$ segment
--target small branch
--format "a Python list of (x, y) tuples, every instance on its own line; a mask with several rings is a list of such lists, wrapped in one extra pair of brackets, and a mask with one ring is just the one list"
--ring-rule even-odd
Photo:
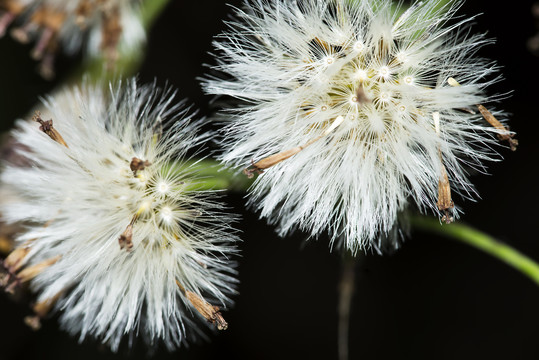
[(511, 266), (525, 275), (539, 285), (539, 264), (532, 259), (521, 253), (515, 249), (476, 229), (467, 225), (459, 224), (441, 225), (437, 219), (420, 216), (415, 216), (411, 218), (412, 226), (425, 231), (437, 233), (452, 239), (461, 241), (466, 244), (481, 250)]

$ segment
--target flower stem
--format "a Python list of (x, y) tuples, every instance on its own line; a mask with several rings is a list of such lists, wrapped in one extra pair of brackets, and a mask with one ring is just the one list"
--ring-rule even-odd
[(230, 192), (245, 192), (249, 188), (253, 181), (242, 174), (239, 174), (230, 169), (225, 168), (218, 162), (207, 157), (206, 159), (194, 161), (184, 161), (181, 163), (172, 163), (168, 165), (176, 171), (181, 172), (187, 171), (195, 173), (199, 181), (186, 188), (189, 190), (195, 190), (199, 191), (206, 190), (226, 190)]
[(539, 285), (539, 264), (530, 258), (508, 245), (503, 243), (489, 235), (467, 225), (454, 223), (449, 225), (441, 225), (436, 219), (419, 216), (411, 217), (412, 226), (425, 231), (434, 232), (461, 242), (481, 250), (499, 259), (527, 276)]
[(350, 316), (355, 286), (356, 276), (355, 278), (356, 267), (360, 254), (356, 258), (347, 252), (343, 256), (341, 268), (341, 275), (339, 287), (338, 320), (338, 360), (349, 360), (349, 342)]

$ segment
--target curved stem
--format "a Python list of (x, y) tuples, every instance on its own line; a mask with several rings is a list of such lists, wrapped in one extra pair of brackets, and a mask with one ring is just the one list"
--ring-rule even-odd
[(412, 226), (426, 231), (433, 232), (457, 240), (481, 250), (499, 259), (527, 276), (539, 285), (539, 264), (535, 261), (515, 249), (476, 229), (467, 225), (454, 223), (449, 225), (441, 225), (437, 219), (420, 216), (415, 216), (411, 218)]

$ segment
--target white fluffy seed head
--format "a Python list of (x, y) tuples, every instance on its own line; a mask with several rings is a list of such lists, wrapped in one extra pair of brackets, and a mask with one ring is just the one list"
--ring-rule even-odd
[[(61, 311), (60, 321), (64, 328), (82, 339), (89, 336), (98, 338), (117, 350), (124, 335), (142, 335), (151, 345), (161, 339), (170, 350), (197, 336), (199, 322), (206, 323), (186, 294), (191, 292), (212, 305), (225, 306), (229, 303), (228, 295), (234, 292), (234, 265), (230, 258), (236, 251), (233, 244), (237, 239), (229, 225), (234, 218), (215, 199), (215, 192), (197, 190), (197, 178), (186, 156), (206, 138), (197, 134), (201, 123), (192, 121), (180, 105), (172, 106), (174, 99), (170, 90), (161, 91), (154, 86), (138, 87), (134, 80), (107, 92), (96, 86), (85, 86), (66, 91), (46, 101), (42, 116), (46, 120), (52, 116), (54, 129), (64, 138), (67, 147), (51, 139), (35, 122), (19, 121), (13, 134), (20, 154), (30, 162), (29, 167), (7, 164), (0, 178), (2, 189), (14, 195), (14, 201), (0, 203), (4, 221), (27, 224), (27, 231), (18, 238), (19, 244), (26, 244), (31, 250), (24, 259), (26, 269), (51, 258), (60, 257), (57, 262), (41, 271), (31, 282), (31, 288), (39, 294), (38, 301), (46, 301), (60, 295), (55, 307)], [(119, 240), (132, 224), (132, 249), (121, 249)], [(136, 158), (145, 164), (136, 166)]]
[(0, 24), (0, 37), (7, 32), (7, 27), (12, 20), (15, 24), (12, 28), (11, 33), (15, 39), (25, 43), (31, 41), (35, 41), (35, 46), (31, 53), (36, 60), (41, 60), (40, 70), (43, 76), (52, 76), (52, 65), (55, 54), (56, 48), (61, 48), (66, 54), (73, 54), (84, 48), (90, 56), (101, 56), (112, 62), (116, 60), (120, 52), (133, 52), (139, 50), (145, 39), (145, 31), (142, 25), (139, 8), (141, 0), (6, 0), (0, 3), (0, 18), (11, 19)]
[[(204, 82), (205, 90), (211, 94), (232, 96), (244, 101), (243, 105), (228, 110), (230, 125), (223, 131), (225, 152), (221, 159), (228, 165), (244, 167), (267, 156), (300, 146), (317, 137), (341, 115), (345, 121), (321, 140), (315, 142), (292, 157), (268, 169), (258, 178), (251, 191), (251, 203), (273, 223), (278, 223), (281, 235), (299, 227), (314, 236), (328, 230), (332, 240), (342, 239), (345, 246), (353, 251), (361, 248), (382, 247), (396, 228), (398, 214), (412, 201), (421, 209), (444, 215), (437, 205), (439, 182), (446, 168), (452, 190), (466, 197), (473, 197), (474, 191), (463, 166), (484, 170), (482, 163), (493, 158), (492, 144), (497, 130), (489, 126), (479, 114), (468, 111), (477, 104), (490, 102), (484, 90), (494, 80), (488, 80), (495, 70), (494, 64), (474, 56), (478, 48), (488, 42), (482, 35), (470, 35), (467, 29), (470, 18), (458, 21), (451, 19), (461, 2), (453, 1), (443, 5), (441, 1), (431, 0), (413, 3), (405, 12), (395, 8), (393, 1), (298, 0), (294, 1), (277, 0), (272, 2), (250, 1), (243, 10), (237, 10), (237, 19), (215, 43), (218, 53), (216, 70), (226, 74), (223, 79), (213, 78)], [(440, 133), (434, 131), (433, 112), (440, 113)], [(456, 88), (447, 83), (450, 77), (457, 78), (462, 85)], [(454, 208), (448, 210), (454, 217), (458, 213)], [(324, 111), (316, 111), (322, 105)]]

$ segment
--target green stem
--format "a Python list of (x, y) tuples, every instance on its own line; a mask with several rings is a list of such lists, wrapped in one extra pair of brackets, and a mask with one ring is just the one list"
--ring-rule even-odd
[(205, 190), (225, 190), (231, 192), (244, 192), (249, 188), (253, 181), (243, 174), (238, 174), (230, 169), (225, 168), (216, 161), (208, 158), (209, 159), (197, 160), (198, 161), (191, 160), (183, 161), (175, 163), (171, 163), (170, 166), (179, 172), (190, 171), (194, 172), (199, 180), (187, 189)]
[(466, 244), (481, 250), (495, 257), (516, 269), (534, 281), (539, 285), (539, 264), (530, 258), (516, 250), (508, 245), (501, 242), (486, 234), (467, 225), (455, 223), (448, 225), (441, 225), (437, 219), (419, 216), (411, 217), (411, 222), (413, 226), (419, 229), (440, 234), (453, 239), (458, 240)]

